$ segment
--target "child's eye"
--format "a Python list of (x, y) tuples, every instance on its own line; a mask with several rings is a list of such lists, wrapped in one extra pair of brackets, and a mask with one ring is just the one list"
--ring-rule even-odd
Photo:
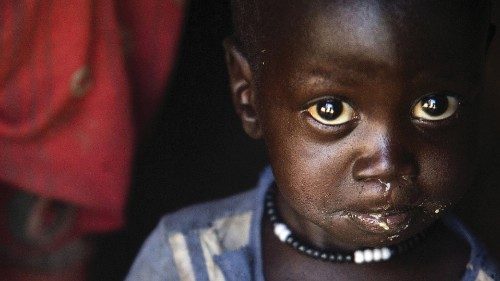
[(316, 102), (310, 106), (307, 110), (313, 119), (325, 125), (339, 125), (350, 121), (355, 118), (356, 115), (354, 110), (349, 104), (338, 99), (330, 98)]
[(433, 121), (437, 121), (446, 119), (455, 114), (459, 106), (459, 102), (457, 98), (449, 95), (429, 95), (420, 99), (420, 101), (413, 107), (412, 112), (413, 117), (422, 120)]

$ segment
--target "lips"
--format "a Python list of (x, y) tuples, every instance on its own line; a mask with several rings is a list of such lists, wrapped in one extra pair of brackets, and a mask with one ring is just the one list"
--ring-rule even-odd
[(377, 212), (364, 213), (356, 212), (348, 212), (348, 217), (361, 229), (371, 233), (382, 234), (394, 234), (402, 231), (408, 227), (412, 217), (412, 213), (408, 210), (387, 210), (389, 211)]

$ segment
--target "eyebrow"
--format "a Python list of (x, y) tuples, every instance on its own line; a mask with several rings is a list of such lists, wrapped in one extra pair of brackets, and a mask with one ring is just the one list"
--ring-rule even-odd
[(356, 57), (348, 57), (350, 58), (339, 60), (340, 59), (324, 60), (325, 61), (332, 61), (328, 65), (323, 62), (318, 65), (311, 66), (310, 68), (300, 72), (300, 78), (298, 79), (301, 83), (314, 84), (332, 84), (342, 87), (350, 87), (358, 85), (363, 81), (376, 79), (380, 70), (385, 65), (381, 63), (370, 61)]
[(337, 69), (333, 70), (329, 70), (317, 68), (306, 73), (302, 82), (306, 82), (309, 84), (337, 84), (338, 86), (347, 87), (354, 86), (358, 85), (360, 80), (370, 79), (369, 75), (362, 73), (347, 70), (348, 71), (346, 74), (346, 70), (342, 70)]

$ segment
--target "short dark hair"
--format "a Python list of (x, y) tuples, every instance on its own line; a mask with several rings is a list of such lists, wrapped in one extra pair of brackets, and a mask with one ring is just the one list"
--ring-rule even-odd
[[(258, 49), (261, 24), (261, 12), (262, 0), (231, 0), (231, 7), (234, 32), (233, 38), (235, 43), (239, 45), (240, 51), (244, 52), (247, 56), (253, 57), (258, 53), (257, 50)], [(486, 8), (491, 11), (492, 0), (454, 0), (470, 8), (470, 11), (480, 8)], [(420, 0), (412, 0), (416, 2)]]
[(252, 61), (256, 60), (259, 39), (258, 38), (260, 32), (258, 31), (260, 27), (259, 25), (260, 21), (259, 5), (258, 0), (231, 0), (231, 6), (233, 25), (234, 30), (233, 39), (234, 42), (242, 53)]

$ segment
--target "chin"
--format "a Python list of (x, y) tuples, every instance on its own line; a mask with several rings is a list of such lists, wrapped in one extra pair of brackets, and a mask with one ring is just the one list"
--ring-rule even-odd
[(352, 244), (352, 249), (370, 247), (381, 247), (399, 244), (418, 235), (424, 235), (427, 231), (439, 217), (437, 215), (431, 216), (424, 213), (425, 212), (414, 212), (390, 214), (383, 216), (371, 214), (367, 215), (363, 214), (355, 214), (349, 215), (346, 219), (346, 224), (350, 229), (350, 236), (347, 237)]

